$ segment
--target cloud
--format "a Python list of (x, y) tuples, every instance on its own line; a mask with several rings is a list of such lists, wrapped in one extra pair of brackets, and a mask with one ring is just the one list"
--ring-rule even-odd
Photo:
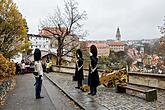
[[(147, 39), (160, 37), (160, 34), (158, 28), (156, 27), (164, 23), (161, 21), (163, 20), (163, 16), (165, 16), (164, 12), (165, 8), (164, 6), (165, 2), (165, 0), (96, 0), (78, 0), (80, 11), (84, 10), (86, 11), (88, 15), (88, 19), (85, 23), (85, 27), (84, 28), (89, 32), (89, 36), (87, 36), (87, 39), (100, 39), (98, 40), (114, 39), (115, 37), (117, 27), (119, 26), (121, 31), (122, 37), (122, 39), (142, 39), (146, 38)], [(61, 8), (63, 5), (63, 1), (61, 0), (22, 0), (14, 0), (18, 6), (19, 9), (23, 15), (27, 20), (29, 28), (29, 33), (38, 33), (38, 28), (40, 19), (42, 19), (53, 13), (58, 4)]]

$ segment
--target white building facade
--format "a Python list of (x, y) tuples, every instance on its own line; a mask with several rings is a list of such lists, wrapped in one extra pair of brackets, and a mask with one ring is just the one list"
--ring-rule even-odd
[(110, 44), (109, 42), (110, 50), (113, 50), (115, 52), (124, 51), (124, 48), (125, 46), (123, 42), (111, 42)]
[(30, 34), (28, 34), (29, 40), (29, 42), (30, 40), (32, 44), (29, 48), (33, 50), (35, 50), (35, 48), (39, 48), (40, 50), (49, 51), (51, 49), (50, 46), (51, 39), (49, 37), (45, 36)]

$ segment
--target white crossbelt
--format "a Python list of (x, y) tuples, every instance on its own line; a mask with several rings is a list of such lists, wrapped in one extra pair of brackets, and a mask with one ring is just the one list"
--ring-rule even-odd
[(92, 73), (97, 69), (97, 65), (93, 70), (91, 65), (91, 67), (91, 73)]
[(78, 68), (78, 72), (83, 66), (83, 65), (79, 67), (78, 62), (79, 61), (76, 62)]

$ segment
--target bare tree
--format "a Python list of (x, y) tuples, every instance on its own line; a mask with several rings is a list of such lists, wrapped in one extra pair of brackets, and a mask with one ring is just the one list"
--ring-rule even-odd
[[(50, 16), (46, 19), (42, 21), (41, 20), (42, 30), (46, 31), (52, 35), (57, 41), (57, 60), (56, 64), (59, 65), (61, 65), (62, 57), (67, 55), (71, 55), (68, 53), (71, 53), (78, 45), (77, 40), (78, 37), (82, 37), (83, 33), (82, 26), (83, 26), (82, 21), (86, 20), (86, 15), (87, 15), (85, 11), (84, 11), (80, 13), (78, 9), (78, 4), (76, 1), (72, 0), (67, 0), (69, 1), (65, 1), (65, 3), (63, 13), (61, 9), (57, 7), (53, 16)], [(53, 30), (48, 27), (54, 27)], [(75, 43), (73, 43), (74, 41)]]

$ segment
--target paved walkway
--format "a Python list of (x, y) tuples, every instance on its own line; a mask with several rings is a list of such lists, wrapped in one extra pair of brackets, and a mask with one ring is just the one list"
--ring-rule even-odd
[(7, 98), (5, 106), (2, 108), (0, 108), (2, 110), (77, 110), (75, 109), (79, 110), (70, 100), (61, 93), (58, 88), (53, 85), (49, 80), (45, 78), (43, 83), (42, 90), (42, 96), (44, 96), (44, 98), (42, 99), (35, 99), (35, 94), (33, 83), (34, 85), (34, 78), (32, 74), (27, 74), (23, 75), (18, 75), (17, 78), (17, 84), (15, 89), (11, 92), (10, 92), (8, 97)]
[(51, 102), (50, 98), (49, 98), (44, 86), (43, 85), (42, 91), (42, 95), (46, 98), (40, 99), (35, 99), (34, 88), (34, 78), (29, 74), (24, 74), (26, 75), (21, 75), (17, 76), (17, 82), (16, 87), (14, 91), (11, 91), (11, 93), (9, 93), (9, 95), (6, 100), (7, 100), (6, 104), (2, 110), (55, 110), (54, 107), (53, 103)]
[[(50, 73), (48, 74), (44, 74), (56, 85), (71, 98), (79, 104), (83, 109), (88, 110), (109, 110), (108, 108), (103, 105), (99, 104), (95, 99), (96, 96), (87, 95), (87, 93), (85, 93), (80, 90), (73, 88), (76, 87), (75, 82), (71, 83), (74, 85), (70, 86), (69, 82), (67, 85), (66, 82), (67, 84), (66, 80), (67, 82), (69, 78), (70, 81), (71, 77), (58, 77), (57, 74)], [(63, 74), (67, 76), (69, 75), (65, 74)], [(71, 89), (66, 89), (69, 87)], [(60, 78), (58, 81), (57, 78)], [(72, 82), (71, 80), (70, 83)], [(59, 81), (60, 79), (60, 83)]]
[[(72, 77), (73, 75), (61, 73), (51, 73), (47, 74), (44, 74), (58, 86), (67, 94), (87, 110), (108, 110), (106, 109), (113, 110), (165, 110), (165, 91), (163, 90), (158, 91), (158, 100), (154, 102), (148, 102), (141, 98), (138, 97), (144, 97), (144, 95), (140, 93), (140, 94), (136, 92), (132, 91), (127, 91), (127, 94), (124, 94), (116, 93), (114, 88), (107, 88), (103, 86), (99, 86), (98, 88), (98, 92), (96, 96), (91, 96), (86, 93), (76, 89), (75, 88), (77, 85), (75, 81), (72, 81)], [(133, 96), (134, 95), (136, 96)]]
[(32, 74), (28, 74), (22, 75), (17, 76), (17, 84), (15, 90), (14, 90), (8, 94), (6, 105), (2, 108), (0, 108), (2, 110), (80, 110), (80, 108), (78, 107), (70, 100), (54, 85), (56, 85), (71, 98), (77, 102), (81, 107), (82, 105), (82, 109), (89, 110), (142, 110), (165, 110), (165, 91), (158, 91), (158, 101), (154, 102), (147, 102), (143, 99), (127, 94), (121, 94), (117, 93), (112, 89), (114, 88), (106, 88), (102, 86), (98, 86), (98, 92), (96, 96), (91, 96), (86, 93), (81, 91), (82, 90), (75, 89), (76, 83), (77, 82), (72, 81), (72, 75), (57, 73), (50, 73), (48, 74), (44, 74), (54, 83), (52, 83), (46, 78), (44, 78), (43, 86), (42, 91), (42, 95), (46, 98), (42, 99), (35, 99), (34, 92), (34, 87), (33, 85), (35, 80)]

